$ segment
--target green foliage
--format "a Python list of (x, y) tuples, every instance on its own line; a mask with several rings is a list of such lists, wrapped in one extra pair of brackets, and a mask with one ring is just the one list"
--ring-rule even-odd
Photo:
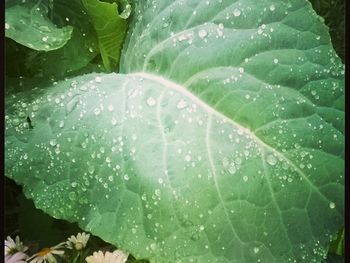
[(19, 3), (6, 8), (5, 13), (5, 36), (12, 39), (17, 42), (32, 49), (40, 51), (48, 51), (58, 49), (65, 45), (71, 37), (73, 28), (70, 26), (59, 28), (48, 19), (47, 14), (47, 10), (45, 10), (45, 6), (40, 5), (41, 1), (38, 1), (38, 3), (34, 5), (30, 2)]
[(345, 57), (345, 0), (310, 0), (314, 8), (319, 15), (325, 19), (325, 22), (329, 29), (332, 40), (333, 46), (337, 53), (341, 58), (344, 63)]
[[(12, 1), (6, 2), (6, 44), (7, 50), (6, 55), (7, 77), (26, 76), (40, 78), (45, 82), (48, 78), (61, 79), (68, 76), (77, 75), (82, 72), (100, 71), (101, 55), (104, 63), (108, 70), (112, 71), (117, 69), (120, 52), (126, 29), (126, 23), (127, 13), (130, 7), (120, 4), (124, 11), (119, 16), (115, 4), (101, 3), (106, 10), (100, 8), (100, 4), (89, 8), (87, 15), (82, 0), (65, 1), (67, 0), (39, 1)], [(10, 38), (14, 40), (16, 44), (11, 42)], [(103, 21), (110, 21), (105, 25)], [(117, 29), (117, 34), (113, 31)], [(103, 17), (100, 16), (103, 11)]]
[[(83, 6), (80, 0), (74, 0), (70, 1), (62, 0), (56, 0), (52, 2), (49, 14), (53, 22), (60, 26), (70, 25), (74, 30), (71, 38), (64, 47), (55, 51), (46, 53), (33, 51), (28, 52), (26, 59), (26, 66), (32, 75), (47, 77), (48, 76), (53, 76), (60, 79), (64, 77), (73, 74), (80, 70), (89, 66), (94, 58), (99, 54), (97, 40), (95, 33), (86, 13), (83, 12)], [(55, 60), (55, 64), (51, 62)]]
[[(327, 28), (308, 2), (301, 0), (291, 1), (200, 1), (141, 0), (132, 2), (135, 8), (120, 60), (120, 74), (93, 73), (79, 76), (49, 85), (36, 85), (36, 89), (19, 91), (15, 86), (6, 96), (5, 173), (24, 187), (25, 196), (34, 200), (36, 206), (55, 217), (78, 223), (80, 227), (131, 253), (137, 258), (148, 259), (152, 262), (322, 262), (326, 257), (331, 239), (343, 225), (344, 157), (344, 66), (333, 49)], [(106, 24), (99, 10), (92, 16), (96, 30)], [(114, 57), (101, 51), (107, 69)], [(117, 4), (97, 3), (105, 8), (117, 9)], [(330, 255), (330, 262), (337, 257)]]
[(337, 235), (336, 238), (331, 243), (329, 250), (330, 253), (338, 255), (344, 255), (344, 226), (343, 228), (339, 230)]
[(129, 17), (130, 11), (130, 5), (127, 5), (126, 9), (119, 16), (118, 11), (118, 3), (110, 3), (102, 2), (98, 0), (82, 0), (88, 14), (93, 24), (97, 34), (99, 42), (99, 47), (103, 62), (104, 66), (108, 72), (110, 71), (118, 66), (119, 62), (120, 53), (124, 38), (127, 28), (127, 22), (125, 19)]

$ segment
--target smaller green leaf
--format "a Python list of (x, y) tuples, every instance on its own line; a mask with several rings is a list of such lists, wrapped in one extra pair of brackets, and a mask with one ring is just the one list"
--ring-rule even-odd
[(72, 37), (65, 46), (60, 49), (49, 52), (40, 52), (34, 51), (30, 52), (27, 58), (26, 63), (27, 68), (31, 70), (35, 75), (42, 76), (48, 75), (49, 76), (54, 76), (60, 78), (77, 70), (84, 68), (97, 54), (96, 49), (94, 44), (87, 41), (85, 37), (80, 34), (79, 30), (75, 30), (72, 35)]
[(119, 63), (120, 53), (127, 28), (127, 23), (126, 19), (130, 13), (130, 5), (125, 5), (125, 10), (119, 15), (118, 7), (117, 3), (111, 3), (101, 2), (97, 0), (83, 0), (83, 3), (96, 31), (97, 37), (98, 37), (99, 47), (104, 66), (106, 70), (111, 71), (114, 69), (116, 69)]
[(331, 242), (329, 250), (330, 253), (342, 256), (343, 254), (344, 256), (344, 228), (340, 229), (335, 239)]
[(20, 4), (19, 4), (5, 8), (5, 36), (29, 48), (40, 51), (49, 51), (58, 49), (65, 45), (70, 38), (73, 30), (72, 26), (67, 26), (59, 28), (49, 20), (42, 8), (38, 7), (37, 5), (31, 6)]

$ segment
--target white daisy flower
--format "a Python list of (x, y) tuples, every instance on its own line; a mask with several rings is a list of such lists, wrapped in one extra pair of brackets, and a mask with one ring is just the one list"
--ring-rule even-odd
[(9, 236), (8, 236), (6, 241), (5, 239), (5, 256), (12, 255), (16, 253), (17, 252), (24, 252), (29, 248), (25, 246), (24, 246), (22, 242), (21, 242), (19, 237), (17, 236), (16, 235), (15, 241)]
[(29, 258), (28, 261), (30, 260), (30, 263), (57, 263), (57, 261), (54, 255), (56, 255), (63, 256), (64, 252), (63, 250), (59, 250), (59, 249), (64, 247), (65, 242), (63, 242), (55, 246), (48, 248), (44, 248), (40, 251)]
[(87, 263), (125, 263), (127, 260), (129, 253), (124, 252), (120, 250), (116, 250), (112, 252), (108, 252), (107, 250), (104, 255), (102, 251), (94, 252), (92, 256), (90, 256), (85, 259)]
[(5, 263), (26, 263), (26, 260), (28, 256), (25, 253), (21, 252), (17, 252), (11, 255), (6, 255), (5, 258)]
[(81, 250), (84, 248), (85, 248), (90, 236), (90, 234), (87, 234), (83, 232), (84, 233), (78, 233), (77, 236), (72, 235), (69, 239), (68, 237), (68, 241), (66, 241), (66, 244), (67, 248), (72, 249)]

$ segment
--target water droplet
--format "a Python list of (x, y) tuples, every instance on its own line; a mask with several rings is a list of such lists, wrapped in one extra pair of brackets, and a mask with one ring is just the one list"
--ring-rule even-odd
[(237, 8), (233, 11), (233, 15), (236, 17), (240, 16), (241, 14), (241, 10)]
[(183, 109), (187, 107), (187, 105), (188, 105), (186, 101), (182, 99), (180, 99), (180, 100), (177, 104), (177, 108), (179, 109)]
[(150, 106), (154, 106), (156, 104), (156, 100), (152, 97), (149, 97), (147, 100), (147, 104)]
[(46, 36), (42, 37), (42, 41), (47, 42), (48, 38), (49, 37)]
[(116, 125), (117, 124), (117, 120), (114, 118), (112, 118), (111, 123), (112, 125)]
[(273, 4), (269, 7), (270, 11), (274, 11), (275, 10), (275, 6)]
[(73, 188), (77, 187), (77, 183), (76, 182), (72, 182), (71, 185)]
[(76, 193), (74, 192), (70, 192), (68, 196), (71, 201), (72, 199), (72, 201), (76, 200)]
[(94, 110), (94, 114), (97, 115), (99, 115), (101, 111), (99, 108), (95, 108)]
[(152, 243), (150, 246), (150, 247), (152, 250), (156, 250), (156, 246), (157, 247), (155, 243)]
[(5, 29), (7, 29), (5, 30), (10, 29), (10, 24), (6, 23), (5, 24)]
[(100, 82), (102, 81), (101, 77), (97, 77), (95, 78), (95, 82), (101, 83)]
[(109, 176), (108, 179), (111, 183), (114, 179), (113, 176)]
[(51, 139), (49, 142), (50, 145), (52, 146), (56, 146), (57, 144), (57, 143), (56, 139)]
[(20, 124), (20, 120), (17, 118), (13, 119), (12, 120), (12, 125), (14, 126), (18, 126)]
[(59, 123), (59, 127), (62, 128), (63, 128), (65, 123), (64, 122), (62, 119)]
[(266, 159), (267, 163), (273, 166), (274, 165), (277, 163), (277, 159), (273, 156), (275, 155), (269, 154)]
[(202, 29), (203, 30), (199, 30), (198, 34), (201, 39), (204, 39), (207, 35), (207, 31)]
[(108, 109), (111, 113), (114, 109), (113, 105), (109, 105), (108, 108)]
[(274, 64), (276, 64), (280, 61), (276, 58), (273, 60)]
[(248, 176), (243, 176), (243, 179), (246, 183), (248, 180)]
[(235, 174), (236, 170), (235, 165), (233, 163), (229, 166), (228, 171), (230, 174)]
[(126, 173), (123, 178), (124, 178), (124, 180), (128, 181), (130, 178)]
[(203, 231), (205, 228), (202, 224), (199, 228), (200, 231)]
[(257, 247), (254, 248), (254, 253), (258, 253), (259, 252), (259, 248)]
[(330, 202), (329, 205), (330, 208), (333, 209), (334, 209), (336, 205), (335, 204), (334, 202)]
[(88, 168), (88, 172), (91, 174), (93, 174), (95, 170), (94, 166), (89, 166)]

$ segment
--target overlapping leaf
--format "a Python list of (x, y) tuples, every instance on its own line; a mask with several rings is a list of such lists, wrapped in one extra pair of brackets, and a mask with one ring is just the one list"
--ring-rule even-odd
[(99, 43), (99, 47), (103, 62), (105, 67), (108, 72), (118, 67), (120, 55), (120, 53), (125, 36), (127, 28), (127, 23), (126, 19), (129, 15), (131, 6), (126, 4), (125, 10), (119, 16), (118, 4), (114, 2), (115, 3), (109, 3), (103, 2), (96, 0), (83, 0), (83, 3), (89, 16), (92, 21), (98, 37)]
[(71, 37), (73, 28), (70, 26), (59, 28), (48, 19), (46, 11), (41, 4), (39, 0), (38, 4), (32, 5), (25, 2), (21, 4), (19, 3), (6, 8), (5, 23), (5, 36), (29, 48), (40, 51), (48, 51), (58, 49), (65, 45)]

